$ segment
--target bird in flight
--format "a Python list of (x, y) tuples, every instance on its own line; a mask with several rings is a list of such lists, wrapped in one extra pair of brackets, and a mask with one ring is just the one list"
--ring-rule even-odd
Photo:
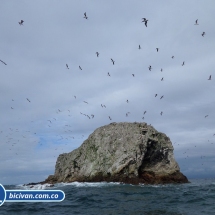
[(143, 115), (144, 114), (145, 115), (147, 111), (144, 111)]
[(97, 57), (99, 57), (99, 52), (96, 52)]
[(152, 68), (151, 65), (148, 67), (151, 72), (151, 70)]
[(90, 116), (89, 115), (85, 115), (89, 118), (90, 120)]
[(209, 116), (207, 115), (206, 115), (205, 118)]
[(136, 75), (132, 74), (133, 77)]
[(159, 48), (156, 48), (156, 49), (158, 53)]
[(202, 34), (203, 38), (205, 34), (205, 33), (204, 31)]
[(185, 64), (185, 62), (183, 60), (182, 66), (186, 65)]
[(88, 102), (84, 101), (84, 103), (88, 104)]
[(172, 56), (172, 60), (174, 57), (175, 56)]
[(113, 66), (115, 62), (111, 57), (111, 60), (113, 64)]
[(211, 74), (208, 79), (209, 80), (211, 80)]
[(126, 115), (127, 118), (129, 113), (130, 115), (130, 112), (127, 112)]
[(162, 67), (160, 71), (162, 72), (163, 71)]
[(75, 98), (76, 100), (76, 96), (74, 96)]
[(95, 115), (91, 114), (91, 117), (94, 118), (94, 116)]
[(4, 61), (0, 60), (3, 64), (7, 65)]
[(27, 98), (26, 98), (29, 103), (31, 101)]
[(108, 71), (108, 76), (110, 76), (110, 73)]
[(82, 70), (81, 66), (79, 66), (79, 69)]
[(83, 18), (88, 19), (87, 14), (86, 16), (86, 12), (85, 11), (84, 16)]
[(126, 100), (127, 103), (130, 101)]
[(161, 110), (160, 114), (162, 117), (163, 112)]
[(195, 25), (199, 25), (198, 22), (198, 18), (195, 22)]
[(165, 96), (161, 96), (160, 99), (161, 99)]
[(22, 23), (25, 21), (21, 20), (22, 21), (18, 22), (20, 26), (24, 24)]
[(69, 69), (68, 64), (66, 64), (67, 69)]
[(142, 22), (144, 22), (146, 27), (147, 27), (147, 22), (149, 21), (145, 18), (142, 18)]
[(155, 98), (157, 95), (158, 94), (155, 94)]
[(162, 82), (163, 80), (163, 76), (161, 80)]
[(139, 44), (139, 49), (141, 49), (141, 46)]
[(110, 116), (109, 115), (109, 119), (112, 120)]

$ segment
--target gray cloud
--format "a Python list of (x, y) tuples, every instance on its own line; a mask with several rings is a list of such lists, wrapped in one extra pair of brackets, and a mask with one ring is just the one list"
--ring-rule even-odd
[[(54, 167), (58, 154), (68, 152), (78, 147), (97, 127), (113, 122), (130, 121), (144, 121), (152, 125), (159, 131), (166, 133), (171, 139), (175, 149), (175, 157), (178, 161), (182, 171), (190, 177), (212, 177), (214, 170), (213, 164), (214, 160), (215, 135), (214, 119), (215, 115), (214, 84), (215, 73), (214, 52), (215, 45), (214, 40), (215, 31), (213, 27), (214, 13), (214, 1), (184, 1), (176, 2), (168, 1), (164, 2), (122, 1), (65, 1), (38, 1), (32, 2), (24, 1), (1, 1), (0, 16), (1, 24), (0, 47), (0, 57), (7, 65), (0, 63), (0, 107), (1, 119), (0, 126), (1, 148), (0, 155), (1, 159), (0, 178), (2, 184), (19, 183), (26, 183), (34, 181), (41, 181), (54, 171)], [(144, 17), (149, 20), (147, 29), (141, 21)], [(24, 22), (22, 27), (18, 23), (22, 18)], [(82, 18), (87, 12), (88, 20)], [(115, 65), (111, 63), (111, 58), (115, 60)], [(194, 25), (197, 18), (199, 25)], [(207, 80), (212, 74), (212, 81)], [(152, 70), (147, 69), (151, 64)], [(90, 119), (83, 114), (90, 115)], [(144, 116), (143, 111), (148, 111)], [(164, 115), (159, 115), (162, 110)], [(205, 36), (201, 35), (204, 30)], [(101, 54), (96, 56), (97, 51)], [(108, 120), (111, 115), (112, 121)], [(102, 108), (101, 104), (107, 106)], [(127, 112), (131, 113), (126, 117)], [(202, 160), (204, 155), (204, 165)], [(163, 94), (164, 98), (160, 99)]]

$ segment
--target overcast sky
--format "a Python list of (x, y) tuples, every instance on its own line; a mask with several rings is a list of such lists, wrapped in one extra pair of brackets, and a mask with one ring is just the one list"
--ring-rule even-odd
[[(214, 14), (215, 0), (146, 1), (142, 0), (131, 1), (125, 0), (115, 0), (102, 1), (98, 0), (84, 1), (65, 0), (61, 1), (53, 0), (39, 0), (35, 1), (21, 0), (2, 0), (0, 10), (0, 142), (1, 146), (0, 155), (1, 164), (0, 169), (0, 184), (17, 184), (42, 181), (49, 175), (54, 173), (55, 163), (59, 154), (71, 151), (80, 146), (85, 139), (98, 127), (114, 122), (145, 122), (152, 125), (155, 129), (169, 136), (174, 147), (175, 160), (179, 163), (182, 172), (190, 178), (195, 177), (215, 177), (215, 41)], [(148, 19), (147, 28), (142, 18)], [(18, 24), (23, 19), (23, 25)], [(88, 19), (84, 18), (85, 11)], [(98, 58), (95, 52), (99, 52)], [(111, 59), (115, 61), (114, 66)]]

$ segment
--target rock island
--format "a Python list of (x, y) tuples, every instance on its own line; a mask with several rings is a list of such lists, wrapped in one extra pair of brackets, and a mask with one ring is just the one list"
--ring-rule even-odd
[(76, 181), (81, 182), (99, 182), (103, 181), (112, 182), (118, 182), (136, 184), (142, 183), (147, 184), (183, 183), (187, 183), (188, 181), (187, 177), (182, 174), (178, 165), (174, 158), (173, 151), (173, 146), (170, 140), (170, 138), (163, 133), (157, 131), (152, 126), (145, 123), (133, 123), (123, 122), (121, 123), (112, 123), (98, 128), (86, 139), (80, 147), (69, 153), (60, 154), (56, 162), (55, 171), (54, 175), (50, 175), (43, 183), (47, 183), (72, 182)]

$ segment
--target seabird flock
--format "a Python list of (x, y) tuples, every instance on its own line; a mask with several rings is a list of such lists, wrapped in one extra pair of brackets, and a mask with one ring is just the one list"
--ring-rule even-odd
[[(90, 119), (96, 118), (96, 116), (95, 114), (91, 114), (89, 115), (85, 113), (80, 112), (80, 114)], [(147, 26), (148, 28), (148, 23), (150, 24), (149, 20), (146, 18), (142, 18), (142, 23), (144, 23), (146, 28)], [(48, 119), (47, 121), (50, 123), (48, 125), (50, 128), (53, 123), (52, 124), (52, 120), (56, 121), (56, 118), (51, 119), (53, 120)], [(159, 47), (155, 48), (155, 50), (158, 54), (163, 51), (161, 49), (161, 52)], [(24, 20), (21, 20), (17, 23), (21, 26), (23, 26)], [(111, 65), (115, 65), (115, 60), (112, 58), (110, 58), (110, 62), (113, 64)], [(85, 11), (83, 19), (89, 20), (87, 15)], [(6, 66), (8, 64), (6, 62), (0, 59), (0, 62)], [(147, 69), (151, 72), (153, 68), (150, 64)], [(129, 117), (130, 113), (131, 115), (130, 111), (127, 111), (125, 114), (126, 117)], [(146, 109), (143, 113), (142, 119), (144, 119), (144, 117), (147, 113)], [(194, 24), (195, 25), (199, 25), (198, 20), (197, 18)], [(97, 50), (95, 53), (98, 58), (100, 54)], [(206, 80), (212, 80), (212, 75), (209, 75), (209, 78)], [(163, 111), (160, 111), (160, 116), (162, 116), (164, 115)], [(101, 104), (102, 109), (107, 107), (103, 104)], [(206, 35), (204, 31), (201, 35), (202, 35), (203, 38)], [(185, 66), (185, 61), (183, 61), (181, 65), (181, 66)], [(164, 98), (164, 95), (160, 95), (160, 100)], [(66, 69), (69, 69), (69, 66), (66, 62)], [(107, 72), (107, 74), (110, 78), (111, 77), (110, 72)], [(138, 49), (140, 50), (141, 48), (142, 50), (141, 45), (138, 45)], [(30, 103), (31, 103), (30, 99), (28, 98), (25, 99)], [(57, 113), (63, 112), (59, 109), (58, 108)], [(87, 101), (83, 101), (84, 103), (88, 105), (89, 104)], [(112, 117), (110, 116), (107, 117), (109, 118), (107, 119), (112, 120)], [(79, 69), (82, 70), (83, 70), (81, 66), (79, 64)], [(173, 59), (176, 57), (173, 55), (170, 57)], [(132, 77), (135, 77), (135, 75), (136, 74), (132, 73)], [(70, 130), (66, 130), (66, 132), (73, 132)], [(163, 78), (162, 76), (161, 81), (164, 81), (164, 77)], [(159, 95), (156, 93), (154, 97), (156, 97)], [(10, 107), (12, 108), (10, 109), (14, 111), (14, 107)], [(129, 103), (129, 101), (127, 98), (126, 103)], [(17, 129), (14, 131), (18, 132), (19, 130)], [(206, 118), (208, 117), (208, 113), (205, 117)], [(61, 139), (65, 139), (61, 136), (60, 135)], [(163, 71), (162, 67), (161, 69), (161, 73)], [(12, 131), (12, 130), (10, 127), (10, 131)], [(76, 99), (76, 96), (73, 97)], [(11, 146), (14, 146), (15, 142), (14, 144)], [(68, 128), (68, 125), (64, 125), (67, 126)], [(70, 137), (73, 138), (74, 140), (74, 137)], [(69, 110), (68, 110), (69, 112), (71, 111)], [(72, 116), (70, 115), (69, 115), (67, 116)], [(2, 131), (0, 132), (1, 134), (2, 132)], [(25, 138), (25, 136), (22, 137)], [(12, 101), (14, 101), (13, 99)]]

